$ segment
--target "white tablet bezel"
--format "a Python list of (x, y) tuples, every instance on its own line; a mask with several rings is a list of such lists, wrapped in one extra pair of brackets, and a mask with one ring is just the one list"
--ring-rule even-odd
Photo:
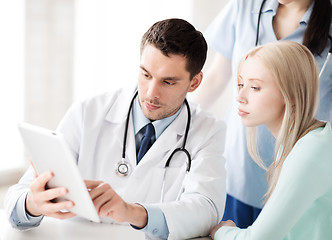
[(52, 188), (55, 187), (66, 187), (68, 190), (68, 194), (63, 198), (73, 201), (76, 205), (69, 210), (79, 216), (80, 216), (95, 222), (100, 222), (100, 219), (98, 215), (82, 178), (80, 175), (76, 162), (64, 137), (63, 134), (30, 124), (26, 123), (19, 123), (18, 127), (24, 143), (30, 156), (36, 170), (38, 174), (42, 173), (50, 169), (54, 173), (54, 177), (48, 182), (48, 187)]

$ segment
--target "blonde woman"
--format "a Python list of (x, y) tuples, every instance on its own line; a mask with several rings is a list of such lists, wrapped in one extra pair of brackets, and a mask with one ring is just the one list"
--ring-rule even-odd
[(274, 161), (267, 171), (269, 183), (269, 188), (266, 194), (266, 203), (261, 213), (252, 225), (245, 229), (238, 229), (231, 220), (222, 222), (212, 230), (211, 235), (213, 239), (238, 239), (269, 240), (286, 239), (315, 240), (332, 239), (332, 133), (330, 123), (320, 121), (314, 118), (318, 102), (319, 81), (318, 71), (314, 57), (306, 47), (297, 43), (288, 41), (280, 41), (257, 47), (244, 56), (239, 65), (238, 72), (238, 82), (239, 90), (237, 98), (239, 105), (239, 114), (248, 131), (247, 137), (248, 149), (251, 155), (259, 165), (265, 166), (257, 153), (255, 130), (258, 125), (265, 125), (276, 139), (275, 154)]

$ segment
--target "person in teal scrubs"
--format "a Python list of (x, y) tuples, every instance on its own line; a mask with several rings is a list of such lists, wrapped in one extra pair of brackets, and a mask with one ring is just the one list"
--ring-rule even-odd
[(264, 125), (276, 139), (274, 161), (267, 170), (269, 186), (266, 195), (266, 203), (260, 214), (254, 223), (246, 229), (239, 229), (232, 220), (223, 221), (212, 230), (211, 235), (214, 239), (259, 240), (313, 240), (332, 239), (332, 217), (331, 213), (332, 205), (332, 132), (330, 123), (317, 120), (315, 116), (319, 99), (319, 78), (317, 65), (314, 57), (307, 47), (295, 42), (287, 41), (280, 41), (260, 46), (250, 51), (243, 57), (239, 64), (237, 77), (238, 81), (238, 114), (241, 118), (242, 122), (247, 128), (247, 136), (248, 150), (252, 157), (260, 166), (264, 167), (264, 163), (257, 152), (257, 138), (255, 134), (257, 126)]

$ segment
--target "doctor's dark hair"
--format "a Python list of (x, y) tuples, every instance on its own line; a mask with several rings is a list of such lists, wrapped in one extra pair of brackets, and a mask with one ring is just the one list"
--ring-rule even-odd
[(185, 57), (187, 61), (186, 65), (186, 69), (190, 74), (190, 79), (191, 79), (202, 70), (204, 64), (206, 59), (207, 53), (207, 45), (206, 41), (201, 32), (196, 30), (190, 23), (184, 20), (180, 19), (173, 18), (155, 22), (157, 23), (153, 24), (143, 36), (141, 40), (140, 54), (142, 55), (144, 49), (147, 44), (151, 44), (162, 52), (167, 58), (171, 54), (181, 55)]

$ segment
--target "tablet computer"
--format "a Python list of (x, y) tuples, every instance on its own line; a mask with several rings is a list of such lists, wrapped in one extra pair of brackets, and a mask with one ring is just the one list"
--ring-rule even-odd
[(64, 199), (73, 201), (76, 205), (69, 210), (79, 216), (80, 216), (95, 222), (101, 222), (83, 180), (80, 175), (76, 162), (64, 137), (61, 133), (53, 131), (40, 127), (26, 123), (20, 123), (18, 126), (21, 136), (36, 170), (38, 174), (40, 174), (50, 169), (54, 173), (54, 177), (48, 182), (48, 188), (59, 187), (66, 187), (68, 190), (68, 194), (61, 198), (57, 199), (58, 202)]

